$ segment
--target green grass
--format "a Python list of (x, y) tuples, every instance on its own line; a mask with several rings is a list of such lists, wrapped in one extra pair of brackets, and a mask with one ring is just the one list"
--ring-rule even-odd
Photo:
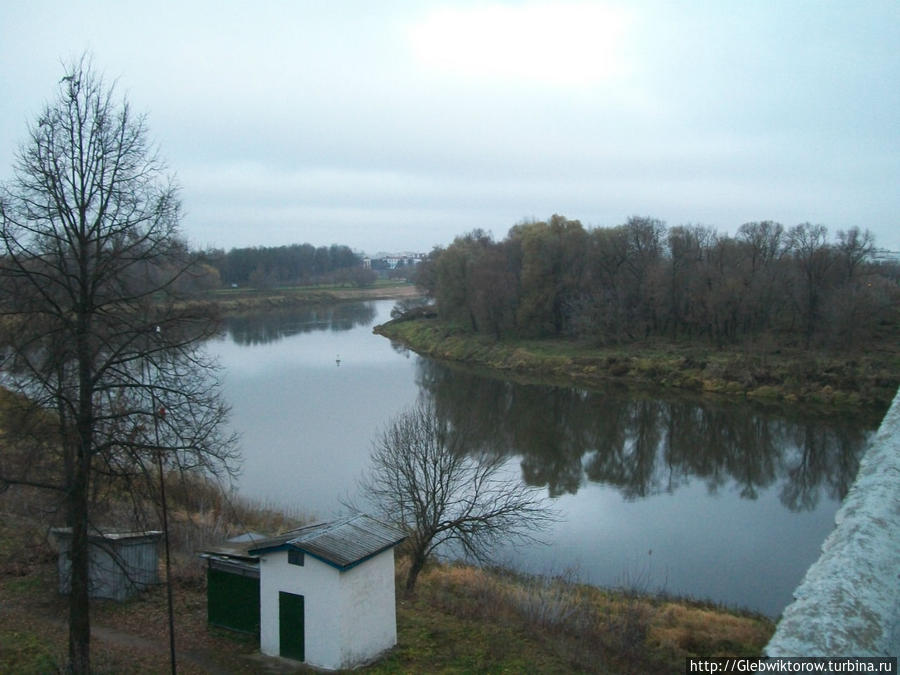
[(56, 673), (61, 671), (62, 660), (58, 648), (51, 647), (44, 634), (26, 626), (21, 630), (7, 628), (0, 630), (0, 670), (5, 673), (30, 674)]

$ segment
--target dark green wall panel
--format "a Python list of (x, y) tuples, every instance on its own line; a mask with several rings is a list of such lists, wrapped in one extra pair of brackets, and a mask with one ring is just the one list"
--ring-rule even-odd
[(259, 635), (260, 616), (259, 579), (226, 572), (208, 567), (207, 576), (208, 624)]

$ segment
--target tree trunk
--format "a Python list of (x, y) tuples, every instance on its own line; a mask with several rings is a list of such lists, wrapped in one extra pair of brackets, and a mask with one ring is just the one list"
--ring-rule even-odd
[(76, 341), (79, 387), (79, 399), (76, 424), (78, 437), (75, 460), (75, 474), (69, 497), (69, 509), (72, 525), (69, 614), (69, 670), (74, 673), (90, 673), (90, 629), (89, 566), (90, 556), (88, 535), (91, 464), (93, 448), (93, 410), (91, 354), (88, 337), (91, 331), (91, 323), (86, 301), (82, 300), (82, 306), (78, 317)]
[(425, 562), (425, 557), (423, 554), (413, 553), (411, 557), (411, 565), (407, 577), (405, 591), (407, 595), (411, 594), (415, 586), (419, 574), (423, 569)]
[(72, 526), (69, 611), (69, 672), (80, 674), (90, 673), (89, 562), (88, 521), (89, 455), (83, 446), (78, 449), (76, 476), (69, 499), (69, 513)]

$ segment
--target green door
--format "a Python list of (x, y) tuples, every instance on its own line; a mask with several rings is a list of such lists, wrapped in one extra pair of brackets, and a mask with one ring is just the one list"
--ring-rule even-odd
[(280, 656), (301, 661), (305, 661), (304, 646), (304, 596), (279, 591), (279, 622)]
[(208, 617), (209, 624), (239, 631), (255, 634), (259, 634), (260, 614), (259, 579), (208, 567), (207, 575)]

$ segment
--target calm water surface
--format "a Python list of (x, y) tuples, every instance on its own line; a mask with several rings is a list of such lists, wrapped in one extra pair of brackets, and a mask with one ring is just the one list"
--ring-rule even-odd
[(456, 424), (466, 424), (478, 443), (508, 457), (507, 469), (529, 484), (544, 488), (563, 518), (544, 538), (550, 544), (497, 552), (499, 561), (526, 571), (551, 574), (572, 571), (589, 583), (692, 596), (778, 616), (832, 527), (834, 514), (855, 475), (858, 459), (878, 421), (804, 415), (719, 399), (658, 398), (619, 391), (593, 392), (567, 387), (517, 384), (459, 368), (451, 368), (400, 349), (370, 330), (388, 319), (393, 302), (342, 303), (333, 307), (229, 320), (224, 337), (210, 344), (225, 368), (226, 395), (233, 406), (232, 426), (241, 434), (244, 466), (239, 486), (242, 494), (323, 518), (339, 515), (366, 466), (373, 440), (392, 418), (422, 395), (433, 398), (440, 413)]

